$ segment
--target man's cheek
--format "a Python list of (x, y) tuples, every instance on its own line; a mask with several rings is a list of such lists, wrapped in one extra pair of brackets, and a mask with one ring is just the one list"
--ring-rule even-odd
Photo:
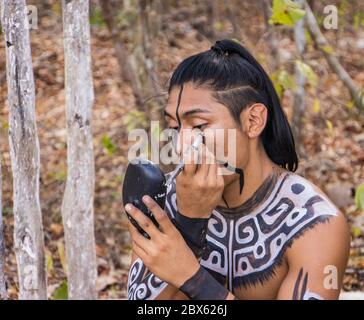
[(216, 140), (215, 133), (213, 129), (207, 129), (203, 131), (204, 135), (204, 139), (203, 141), (208, 151), (216, 157)]

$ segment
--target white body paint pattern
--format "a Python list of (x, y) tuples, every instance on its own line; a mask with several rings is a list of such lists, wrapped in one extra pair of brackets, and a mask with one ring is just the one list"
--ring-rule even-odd
[(320, 295), (315, 293), (308, 290), (307, 290), (304, 295), (303, 300), (323, 300), (323, 299)]
[[(317, 224), (327, 221), (329, 218), (338, 214), (337, 210), (330, 200), (320, 193), (318, 193), (310, 182), (296, 174), (284, 171), (279, 177), (269, 196), (249, 213), (240, 214), (238, 211), (233, 213), (225, 213), (214, 210), (209, 221), (207, 234), (208, 254), (199, 262), (223, 285), (227, 285), (228, 290), (234, 293), (234, 289), (244, 286), (254, 285), (259, 282), (263, 283), (274, 276), (276, 267), (280, 265), (285, 251), (295, 239)], [(152, 299), (160, 293), (165, 287), (163, 282), (153, 275), (149, 274), (146, 278), (153, 277), (157, 280), (144, 279), (141, 283), (137, 283), (139, 278), (136, 274), (142, 263), (138, 258), (131, 268), (129, 278), (129, 298), (139, 299), (143, 296)], [(166, 211), (172, 219), (175, 215), (177, 210), (175, 186), (175, 180), (167, 189)]]
[(145, 276), (146, 267), (144, 266), (143, 261), (139, 258), (137, 258), (131, 267), (129, 272), (128, 285), (127, 287), (128, 297), (129, 300), (154, 300), (158, 295), (167, 285), (167, 283), (158, 278), (154, 274), (150, 273)]

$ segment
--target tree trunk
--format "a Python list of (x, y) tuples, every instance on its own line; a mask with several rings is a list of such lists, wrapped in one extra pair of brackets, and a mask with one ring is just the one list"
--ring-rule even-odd
[(239, 8), (239, 2), (235, 0), (230, 0), (232, 1), (224, 2), (227, 12), (227, 15), (232, 27), (232, 37), (239, 40), (240, 38), (240, 28), (237, 17), (238, 12)]
[(145, 58), (145, 66), (149, 84), (155, 94), (161, 90), (158, 87), (158, 78), (155, 65), (154, 53), (154, 49), (152, 45), (152, 41), (150, 37), (150, 25), (149, 21), (148, 12), (150, 9), (150, 1), (144, 0), (139, 0), (139, 12), (141, 28), (142, 40), (143, 49)]
[(117, 16), (117, 11), (122, 9), (113, 1), (107, 0), (101, 0), (99, 1), (103, 16), (112, 38), (114, 43), (116, 55), (123, 79), (128, 81), (133, 91), (134, 97), (136, 101), (136, 105), (138, 106), (140, 111), (145, 111), (141, 108), (143, 101), (142, 86), (137, 76), (137, 74), (133, 68), (133, 64), (130, 58), (130, 54), (127, 47), (123, 42), (121, 38), (121, 31), (119, 27), (118, 29), (115, 19), (116, 14)]
[(68, 295), (70, 299), (95, 299), (97, 295), (95, 286), (97, 274), (95, 247), (93, 203), (94, 189), (94, 167), (93, 144), (91, 125), (93, 99), (94, 101), (91, 64), (89, 13), (89, 1), (85, 0), (72, 1), (62, 0), (63, 13), (65, 68), (66, 116), (67, 124), (67, 163), (68, 169), (66, 185), (62, 206), (62, 213), (65, 235), (68, 281)]
[(147, 98), (144, 102), (147, 106), (150, 120), (154, 119), (160, 121), (161, 127), (165, 127), (166, 123), (163, 114), (162, 109), (165, 105), (166, 101), (166, 97), (161, 94), (162, 89), (160, 86), (160, 80), (158, 76), (154, 51), (153, 42), (151, 38), (151, 25), (149, 20), (148, 11), (150, 11), (152, 2), (151, 0), (139, 0), (139, 4), (138, 8), (140, 28), (139, 30), (141, 41), (141, 45), (142, 49), (139, 58), (139, 64), (142, 63), (143, 69), (141, 73), (145, 79), (144, 80), (144, 96)]
[(0, 165), (0, 300), (6, 300), (7, 298), (6, 282), (5, 277), (4, 271), (5, 259), (5, 245), (3, 232), (2, 211), (2, 179), (1, 162)]
[(46, 272), (44, 254), (44, 246), (41, 211), (39, 197), (39, 169), (40, 165), (39, 148), (35, 115), (35, 94), (29, 34), (26, 16), (26, 4), (24, 0), (1, 0), (2, 8), (2, 23), (5, 35), (6, 45), (6, 58), (9, 112), (9, 129), (10, 149), (13, 177), (14, 229), (14, 245), (18, 268), (19, 278), (19, 299), (47, 299)]
[(277, 71), (279, 68), (281, 63), (281, 59), (279, 51), (279, 44), (277, 31), (273, 26), (269, 24), (269, 20), (272, 14), (271, 0), (261, 0), (261, 5), (263, 9), (264, 19), (266, 32), (267, 34), (267, 40), (271, 58), (269, 60), (270, 67), (270, 71), (273, 72)]
[(212, 40), (210, 41), (215, 41), (216, 37), (217, 37), (216, 26), (219, 21), (219, 11), (218, 4), (217, 0), (213, 0), (215, 1), (206, 1), (205, 3), (206, 11), (208, 26), (207, 30), (208, 34), (208, 37)]
[[(300, 69), (296, 65), (295, 69), (296, 77), (296, 85), (297, 85), (294, 97), (294, 101), (293, 124), (293, 132), (298, 149), (298, 153), (302, 156), (304, 153), (304, 144), (302, 143), (303, 119), (305, 114), (306, 108), (306, 101), (305, 97), (306, 95), (305, 88), (306, 80)], [(295, 43), (298, 56), (302, 59), (305, 51), (306, 45), (306, 40), (304, 26), (304, 19), (298, 20), (295, 25), (294, 30)], [(304, 1), (300, 0), (295, 1), (302, 7)]]
[[(104, 0), (99, 0), (104, 18), (114, 42), (116, 54), (123, 76), (131, 85), (136, 102), (136, 108), (145, 115), (145, 130), (150, 130), (150, 122), (152, 119), (159, 120), (164, 124), (164, 118), (162, 115), (161, 109), (165, 102), (165, 97), (162, 97), (154, 56), (153, 43), (150, 36), (150, 23), (148, 13), (152, 1), (143, 0), (139, 0), (128, 8), (121, 6), (121, 2), (117, 0), (112, 1)], [(132, 22), (133, 27), (123, 31), (117, 24), (117, 14), (123, 10), (133, 11), (134, 20)], [(127, 46), (124, 42), (122, 35), (127, 36)]]

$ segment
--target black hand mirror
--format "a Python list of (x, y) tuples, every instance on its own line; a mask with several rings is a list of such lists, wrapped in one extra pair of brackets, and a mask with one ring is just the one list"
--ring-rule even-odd
[[(164, 174), (160, 168), (152, 162), (145, 159), (138, 158), (130, 162), (127, 168), (124, 179), (122, 197), (124, 206), (128, 203), (132, 204), (136, 207), (152, 220), (155, 226), (160, 227), (149, 209), (143, 203), (142, 198), (144, 195), (148, 195), (157, 202), (157, 203), (163, 210), (165, 205), (166, 193), (167, 186)], [(149, 238), (149, 236), (137, 223), (129, 214), (127, 214), (128, 218), (141, 234), (147, 238)]]

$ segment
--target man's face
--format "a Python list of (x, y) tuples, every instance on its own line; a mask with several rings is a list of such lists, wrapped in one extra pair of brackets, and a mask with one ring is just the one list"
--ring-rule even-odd
[[(239, 127), (231, 115), (227, 107), (216, 101), (211, 94), (211, 90), (204, 87), (196, 87), (191, 83), (186, 83), (183, 88), (180, 104), (178, 110), (178, 114), (181, 121), (180, 136), (183, 136), (183, 130), (199, 129), (205, 133), (206, 137), (206, 145), (218, 160), (225, 160), (230, 164), (239, 168), (243, 168), (249, 159), (247, 153), (249, 140), (243, 129)], [(166, 120), (169, 128), (178, 129), (178, 121), (176, 116), (176, 112), (180, 87), (176, 87), (171, 91), (165, 111)], [(236, 175), (224, 175), (225, 185), (240, 177)], [(231, 134), (233, 131), (232, 139), (236, 140), (230, 145), (234, 146), (234, 150), (228, 150), (230, 137), (227, 129), (231, 129)], [(219, 159), (222, 155), (226, 159)], [(241, 117), (245, 117), (243, 111)], [(223, 147), (223, 155), (220, 153)]]

